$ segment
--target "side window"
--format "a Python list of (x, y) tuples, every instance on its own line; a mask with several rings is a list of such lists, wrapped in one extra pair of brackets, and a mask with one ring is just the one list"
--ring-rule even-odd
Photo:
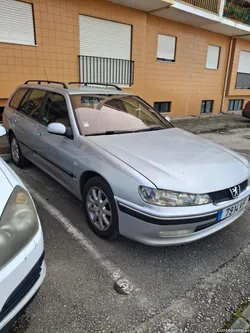
[(55, 93), (49, 93), (48, 96), (47, 100), (45, 104), (45, 108), (44, 114), (42, 119), (42, 123), (46, 126), (51, 123), (56, 122), (63, 124), (66, 127), (71, 127), (68, 112), (67, 105), (65, 99), (62, 95)]
[(44, 90), (37, 89), (33, 89), (29, 95), (25, 97), (18, 109), (34, 119), (38, 120), (40, 119), (40, 115), (41, 107), (45, 94), (46, 96), (46, 91)]
[(18, 107), (25, 94), (27, 93), (28, 89), (26, 88), (21, 88), (17, 90), (17, 91), (12, 98), (9, 104), (10, 107), (16, 110)]

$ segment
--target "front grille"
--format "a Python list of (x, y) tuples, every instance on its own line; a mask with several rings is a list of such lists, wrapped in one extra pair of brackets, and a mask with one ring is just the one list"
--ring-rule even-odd
[(43, 254), (36, 264), (30, 272), (25, 278), (17, 287), (12, 293), (7, 300), (4, 305), (1, 312), (0, 313), (0, 322), (15, 308), (28, 293), (39, 279), (41, 273), (42, 263), (44, 259), (44, 252)]
[[(228, 189), (223, 190), (210, 193), (209, 194), (210, 198), (212, 199), (213, 203), (217, 204), (221, 202), (232, 200), (233, 198), (231, 194), (229, 187)], [(247, 180), (239, 184), (240, 192), (240, 193), (246, 190), (246, 189), (248, 185), (248, 180)]]

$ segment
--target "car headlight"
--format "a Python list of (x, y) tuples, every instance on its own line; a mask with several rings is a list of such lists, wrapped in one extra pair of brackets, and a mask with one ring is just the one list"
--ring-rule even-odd
[(178, 192), (166, 190), (161, 190), (148, 187), (144, 186), (139, 186), (139, 193), (143, 201), (155, 205), (171, 207), (192, 206), (202, 205), (207, 204), (212, 202), (212, 201), (208, 194), (194, 194)]
[(36, 211), (33, 203), (31, 200), (29, 195), (26, 190), (19, 186), (16, 186), (11, 195), (8, 201), (0, 218), (0, 269), (5, 265), (23, 249), (29, 242), (34, 236), (37, 232), (39, 228), (39, 224)]

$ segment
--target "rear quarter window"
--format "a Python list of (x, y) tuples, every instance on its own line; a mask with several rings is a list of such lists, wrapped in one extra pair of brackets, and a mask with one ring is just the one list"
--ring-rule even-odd
[(9, 105), (11, 108), (16, 110), (18, 107), (22, 99), (27, 92), (29, 90), (26, 88), (21, 88), (16, 91), (16, 92), (13, 96), (9, 104)]

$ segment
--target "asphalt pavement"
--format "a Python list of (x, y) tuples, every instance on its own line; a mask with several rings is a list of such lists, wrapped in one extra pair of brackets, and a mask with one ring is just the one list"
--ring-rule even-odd
[[(15, 332), (26, 333), (46, 332), (50, 333), (101, 332), (106, 333), (135, 332), (183, 332), (210, 333), (215, 332), (222, 327), (225, 320), (229, 319), (234, 308), (250, 291), (249, 277), (250, 269), (250, 213), (249, 208), (240, 219), (225, 229), (207, 238), (188, 245), (162, 248), (149, 247), (121, 237), (115, 241), (105, 241), (94, 235), (85, 221), (81, 202), (51, 178), (34, 166), (21, 170), (9, 162), (11, 166), (29, 187), (35, 200), (42, 224), (45, 238), (47, 269), (47, 277), (37, 297), (16, 326)], [(242, 153), (250, 160), (250, 129), (246, 128), (224, 132), (203, 134), (205, 137), (232, 148)], [(131, 291), (127, 296), (117, 292), (114, 287), (115, 281), (120, 279), (127, 283)]]

